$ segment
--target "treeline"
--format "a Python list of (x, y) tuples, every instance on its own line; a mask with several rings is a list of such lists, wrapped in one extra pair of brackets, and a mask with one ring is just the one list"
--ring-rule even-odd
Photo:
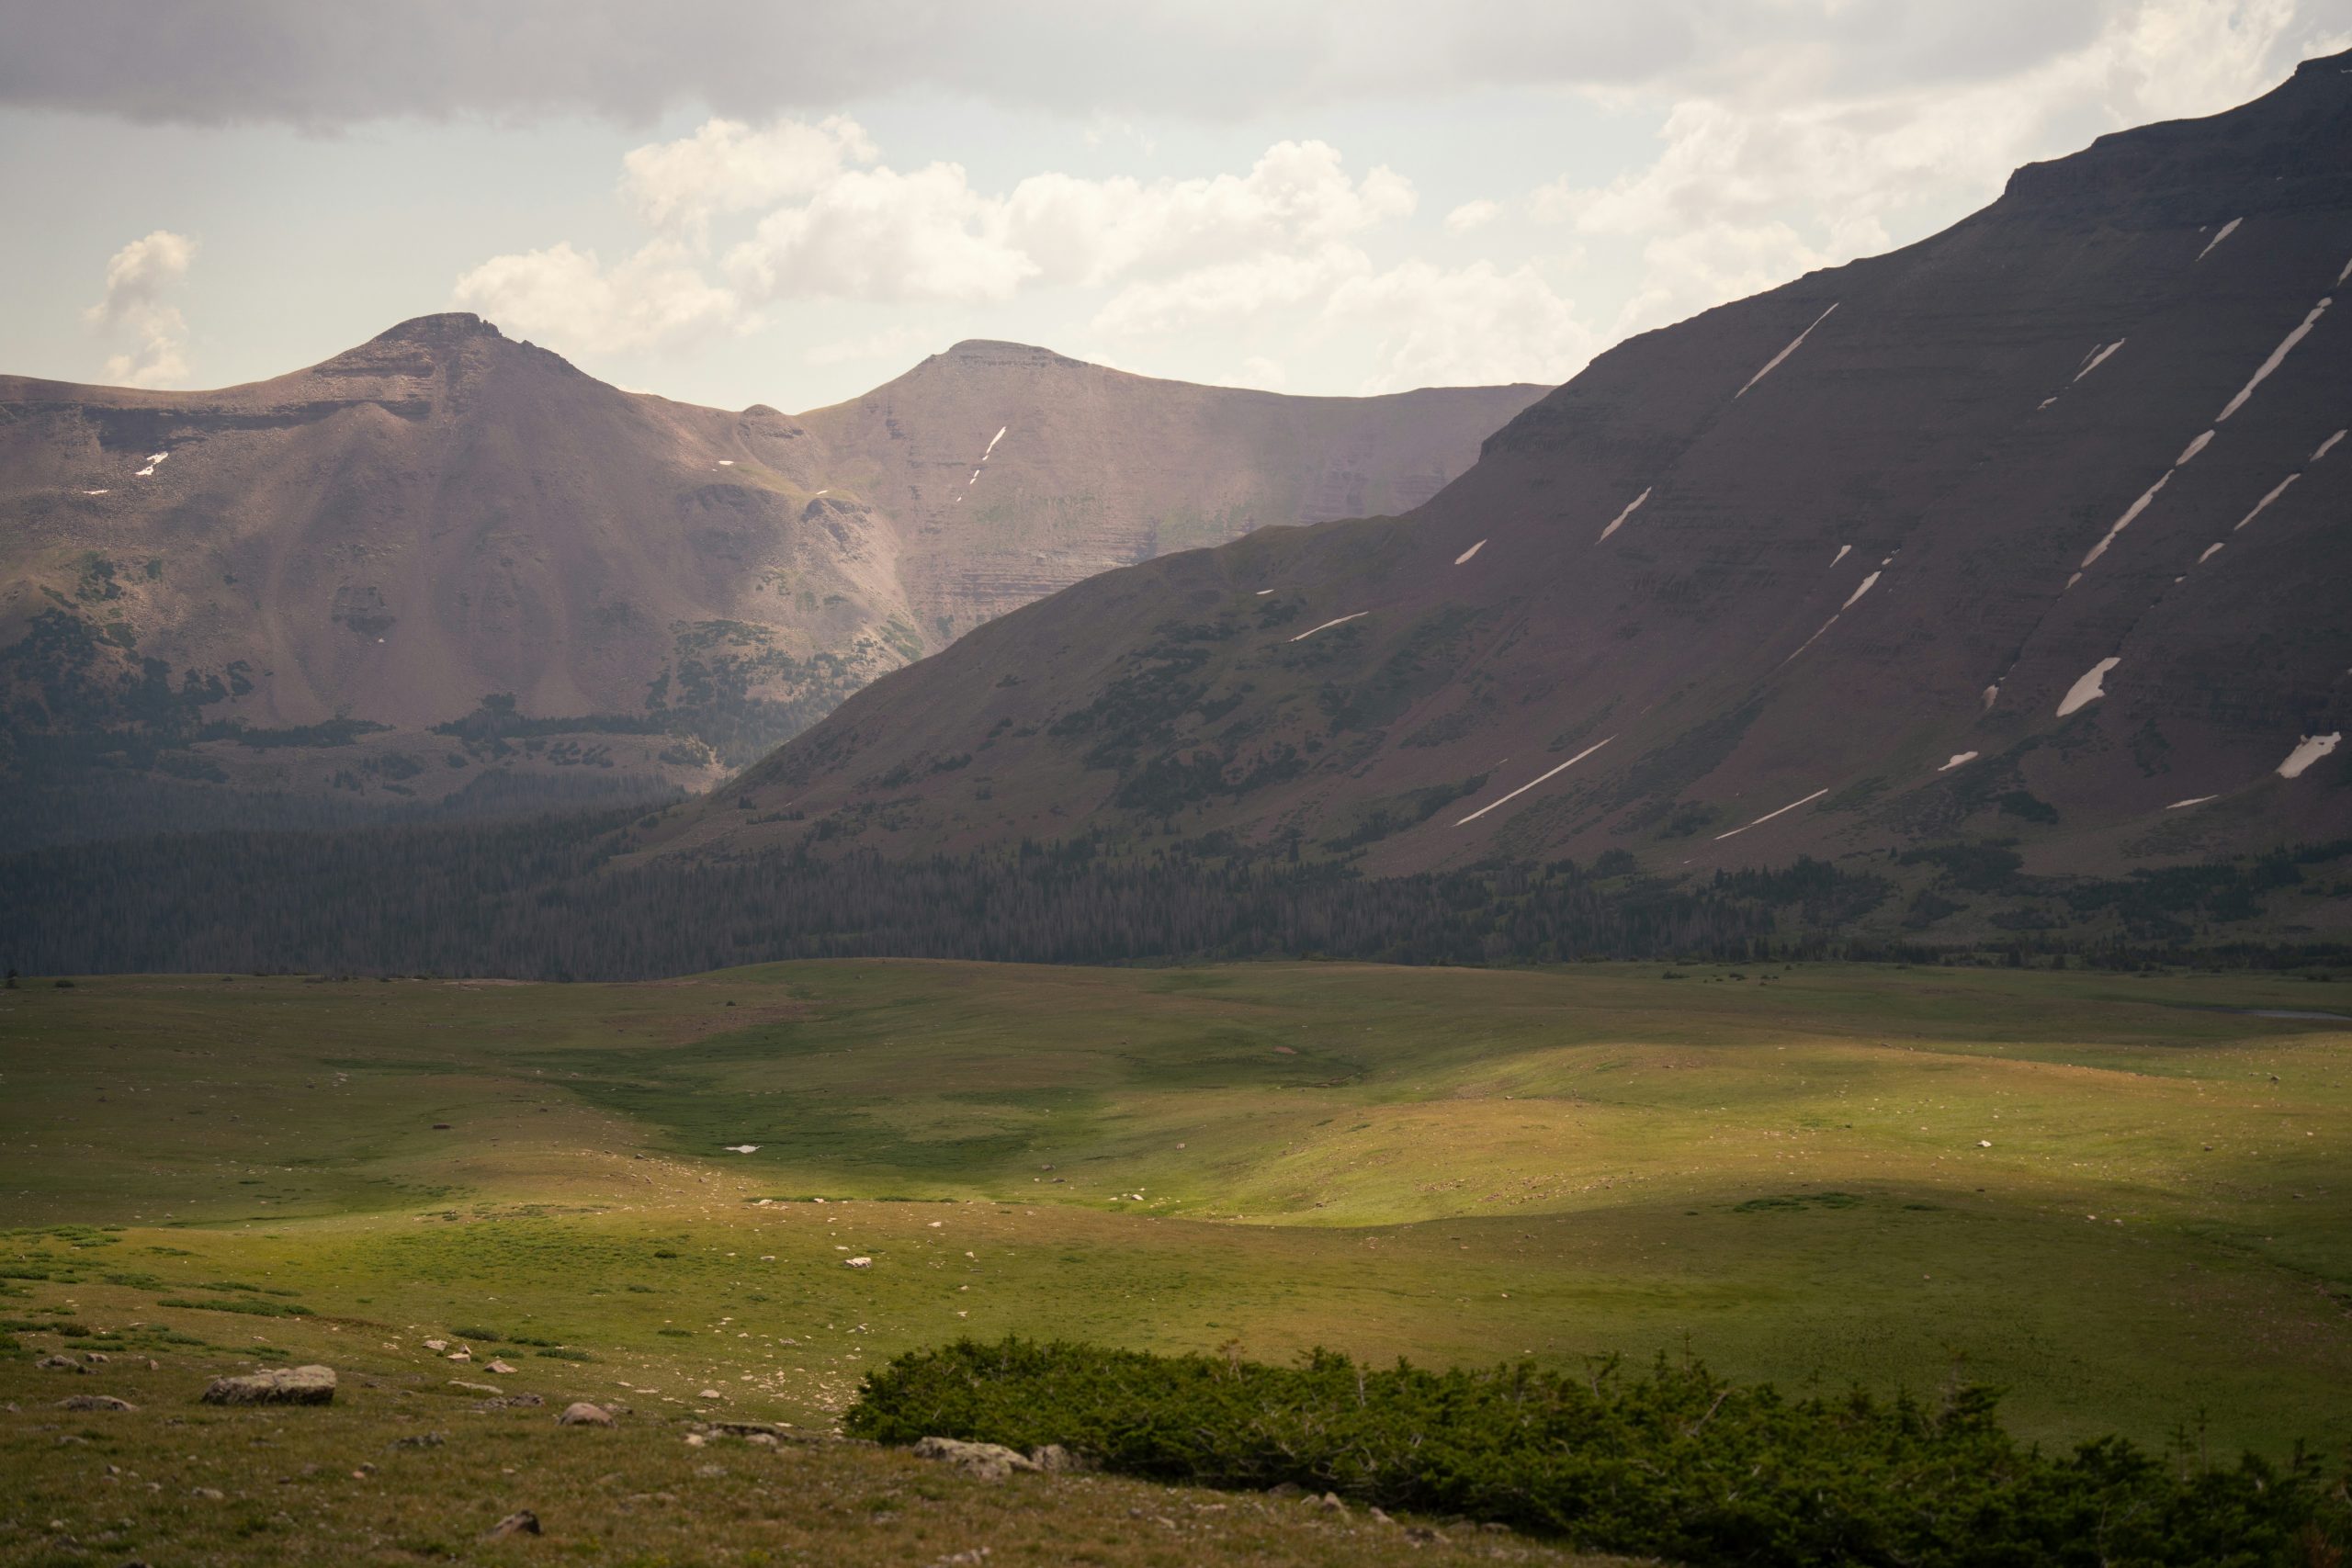
[(1956, 1386), (1936, 1405), (1853, 1393), (1791, 1399), (1664, 1360), (1634, 1378), (1604, 1365), (1584, 1377), (1517, 1365), (1485, 1371), (1365, 1367), (1324, 1350), (1292, 1367), (1011, 1339), (904, 1353), (869, 1377), (844, 1423), (851, 1435), (898, 1444), (934, 1436), (1032, 1450), (1057, 1444), (1115, 1472), (1250, 1490), (1289, 1485), (1353, 1502), (1501, 1523), (1590, 1550), (1702, 1565), (1901, 1564), (1915, 1568), (2039, 1564), (2109, 1568), (2338, 1564), (2352, 1536), (2346, 1474), (2300, 1449), (2283, 1467), (2249, 1454), (2228, 1465), (2207, 1464), (2188, 1448), (2162, 1459), (2114, 1437), (2056, 1454), (2019, 1444), (2000, 1427), (1993, 1391)]
[(1744, 960), (1758, 956), (1779, 925), (1774, 905), (1757, 898), (1596, 876), (1570, 863), (1373, 879), (1325, 863), (1208, 863), (1174, 852), (1132, 861), (1101, 855), (1091, 841), (901, 862), (859, 852), (822, 860), (795, 850), (720, 861), (614, 862), (631, 843), (626, 813), (594, 817), (309, 833), (216, 833), (117, 841), (34, 852), (0, 860), (0, 961), (29, 974), (124, 972), (285, 972), (634, 979), (794, 957), (892, 956), (1097, 964), (1181, 958), (1319, 956), (1419, 964), (1685, 956)]

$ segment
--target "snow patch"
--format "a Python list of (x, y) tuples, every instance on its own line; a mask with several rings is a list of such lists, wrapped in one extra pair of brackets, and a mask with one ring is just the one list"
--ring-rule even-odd
[(2324, 440), (2314, 451), (2307, 461), (2307, 465), (2315, 464), (2324, 457), (2333, 447), (2345, 439), (2347, 434), (2346, 430), (2339, 429)]
[(1883, 567), (1880, 570), (1874, 570), (1865, 577), (1841, 607), (1840, 614), (1846, 609), (1849, 608), (1871, 589), (1882, 574)]
[(814, 492), (815, 496), (820, 497), (829, 493), (829, 489), (826, 489)]
[(1981, 754), (1975, 750), (1969, 750), (1952, 755), (1949, 761), (1936, 771), (1939, 773), (1949, 772), (1975, 759)]
[(1833, 569), (1851, 551), (1852, 547), (1849, 544), (1840, 546), (1831, 564)]
[(725, 1151), (747, 1155), (757, 1151), (761, 1145), (747, 1143), (732, 1145), (724, 1145)]
[(1272, 593), (1276, 591), (1272, 588), (1267, 588), (1256, 591), (1256, 596), (1265, 596)]
[(1604, 529), (1596, 543), (1604, 541), (1621, 527), (1627, 520), (1646, 500), (1651, 492), (1652, 488), (1646, 488), (1627, 505)]
[(2242, 217), (2231, 220), (2210, 240), (2195, 259), (2199, 262), (2212, 250), (2233, 233), (2244, 220)]
[(2297, 778), (2310, 767), (2334, 751), (2342, 739), (2341, 731), (2304, 737), (2277, 769), (2278, 775), (2290, 780)]
[(2299, 472), (2288, 476), (2258, 501), (2253, 509), (2233, 527), (2233, 532), (2241, 530), (2247, 525), (2267, 508), (2280, 497), (2302, 475)]
[(133, 477), (151, 477), (155, 471), (155, 465), (151, 462), (147, 467), (136, 471)]
[(159, 464), (167, 459), (170, 455), (170, 452), (161, 452), (154, 454), (149, 455), (146, 460), (151, 465)]
[(2261, 382), (2276, 370), (2287, 355), (2311, 331), (2333, 302), (2332, 297), (2324, 297), (2297, 326), (2273, 350), (2249, 380), (2229, 402), (2216, 418), (2216, 424), (2224, 422), (2243, 406)]
[(2223, 542), (2216, 542), (2208, 546), (2198, 558), (2196, 564), (2201, 565), (2224, 547)]
[(990, 439), (984, 450), (981, 461), (985, 463), (998, 443), (1003, 438), (1009, 427), (1001, 427)]
[(2335, 281), (2335, 286), (2340, 287), (2348, 279), (2352, 279), (2352, 259), (2348, 259), (2340, 272)]
[(980, 468), (975, 468), (967, 480), (967, 489), (976, 482), (980, 474)]
[(2184, 466), (2199, 454), (2213, 438), (2215, 431), (2210, 428), (2191, 441), (2176, 459), (2173, 468), (2177, 468)]
[(1482, 538), (1455, 558), (1453, 564), (1458, 567), (1465, 564), (1477, 555), (1487, 541)]
[(2152, 502), (2172, 477), (2173, 470), (2169, 470), (2139, 497), (2083, 558), (2079, 564), (2086, 569), (2106, 552), (2115, 538), (2131, 525)]
[(2127, 338), (2119, 338), (2115, 342), (2097, 350), (2087, 363), (2080, 368), (2070, 383), (2078, 382), (2097, 368), (2127, 342)]
[(1826, 787), (1790, 804), (1760, 817), (1743, 826), (1716, 836), (1715, 841), (1722, 841), (1795, 809), (1827, 794), (1829, 790)]
[(1457, 821), (1455, 827), (1464, 826), (1532, 789), (1589, 757), (1614, 739), (1612, 736), (1587, 749), (1490, 804), (1473, 812)]
[(1782, 667), (1807, 649), (1832, 627), (1841, 616), (1841, 613), (1831, 615), (1821, 627), (1781, 661)]
[(1750, 378), (1735, 395), (1736, 400), (1786, 360), (1805, 339), (1838, 306), (1834, 301), (1821, 315), (1793, 340)]
[(2067, 716), (2105, 695), (2103, 679), (2120, 663), (2120, 656), (2111, 656), (2101, 660), (2074, 683), (2057, 707), (2056, 716), (2060, 717)]
[(2000, 682), (1997, 682), (1985, 687), (1983, 694), (1983, 709), (1989, 712), (1996, 701), (2000, 689)]
[(2038, 403), (2036, 412), (2041, 412), (2051, 406), (2058, 400), (2056, 394)]
[(1349, 622), (1369, 614), (1369, 612), (1356, 612), (1324, 623), (1289, 639), (1293, 643), (1303, 640), (1322, 631)]
[(2204, 796), (2193, 797), (2175, 802), (2164, 808), (2168, 811), (2183, 809), (2205, 804), (2219, 798), (2219, 795), (2211, 795)]
[(735, 460), (729, 459), (719, 459), (717, 466), (721, 467), (727, 467), (735, 466)]
[(107, 489), (96, 489), (95, 490), (85, 490), (81, 492), (85, 496), (93, 497), (103, 496), (111, 492)]

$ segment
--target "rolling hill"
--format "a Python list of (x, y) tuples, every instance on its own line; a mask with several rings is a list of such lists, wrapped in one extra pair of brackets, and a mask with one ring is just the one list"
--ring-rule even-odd
[(1651, 871), (1698, 874), (1815, 856), (1928, 865), (1945, 883), (1996, 892), (2014, 868), (2099, 875), (2352, 834), (2352, 56), (2336, 56), (2233, 112), (2108, 135), (2077, 155), (2020, 169), (1994, 205), (1921, 243), (1801, 279), (1623, 344), (1491, 436), (1471, 471), (1404, 514), (1277, 529), (1104, 574), (981, 627), (954, 651), (888, 676), (665, 830), (673, 853), (797, 842), (914, 852), (1091, 835), (1125, 847), (1348, 857), (1379, 872), (1626, 853)]
[(153, 806), (132, 820), (245, 812), (250, 791), (368, 806), (555, 796), (708, 784), (813, 721), (863, 683), (1042, 593), (1175, 547), (1227, 541), (1257, 526), (1419, 503), (1469, 464), (1481, 439), (1541, 392), (1536, 387), (1428, 390), (1372, 399), (1309, 399), (1147, 379), (1012, 344), (966, 342), (854, 401), (794, 417), (763, 406), (728, 412), (619, 390), (469, 314), (420, 317), (303, 372), (216, 392), (149, 392), (0, 378), (0, 758), (16, 787), (67, 791), (75, 807), (136, 784)]

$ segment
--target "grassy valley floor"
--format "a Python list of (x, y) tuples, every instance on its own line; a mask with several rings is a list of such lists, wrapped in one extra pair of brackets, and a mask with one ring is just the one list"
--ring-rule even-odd
[[(1438, 1364), (1693, 1355), (1737, 1379), (1931, 1395), (1956, 1374), (2006, 1386), (2011, 1428), (2056, 1444), (2118, 1431), (2157, 1448), (2179, 1432), (2215, 1453), (2352, 1448), (2352, 986), (2286, 978), (1806, 966), (1771, 970), (1595, 965), (1529, 973), (1277, 964), (1140, 971), (865, 962), (775, 965), (631, 987), (183, 976), (31, 983), (0, 999), (0, 1310), (20, 1351), (2, 1360), (0, 1557), (25, 1562), (495, 1559), (526, 1547), (475, 1541), (508, 1508), (535, 1507), (549, 1532), (537, 1546), (619, 1561), (933, 1562), (988, 1545), (998, 1561), (1320, 1562), (1408, 1546), (1401, 1527), (1124, 1482), (1027, 1477), (990, 1489), (899, 1456), (845, 1445), (687, 1448), (683, 1422), (723, 1416), (829, 1433), (868, 1368), (909, 1347), (1009, 1333), (1280, 1360), (1314, 1345)], [(225, 1412), (192, 1403), (209, 1374), (316, 1359), (344, 1374), (334, 1409)], [(618, 1431), (558, 1430), (549, 1416), (573, 1398), (625, 1408)], [(137, 1412), (63, 1412), (55, 1401), (91, 1392), (130, 1399)], [(1429, 1550), (1541, 1550), (1485, 1535), (1437, 1538)], [(479, 1412), (489, 1393), (540, 1394), (547, 1405)], [(85, 1373), (36, 1367), (33, 1358), (96, 1352)]]

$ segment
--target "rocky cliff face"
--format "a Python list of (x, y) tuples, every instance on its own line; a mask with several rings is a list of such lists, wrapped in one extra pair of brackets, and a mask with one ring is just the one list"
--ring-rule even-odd
[(1996, 205), (1924, 243), (1803, 279), (1621, 345), (1493, 436), (1476, 468), (1408, 516), (1276, 531), (1094, 579), (981, 629), (956, 652), (884, 679), (673, 832), (680, 850), (795, 835), (901, 850), (1102, 829), (1137, 843), (1170, 836), (1360, 857), (1378, 870), (1626, 851), (1657, 868), (1701, 873), (1815, 853), (1871, 858), (1951, 840), (2006, 840), (2043, 867), (2102, 870), (2352, 830), (2352, 773), (2335, 739), (2352, 719), (2352, 57), (2335, 58), (2229, 115), (2108, 136), (2078, 156), (2022, 170)]
[(707, 784), (820, 716), (855, 688), (1014, 606), (1103, 568), (1311, 515), (1335, 501), (1416, 501), (1470, 463), (1481, 438), (1538, 394), (1536, 388), (1448, 390), (1372, 400), (1304, 400), (1148, 381), (1011, 344), (963, 344), (857, 401), (796, 418), (759, 406), (735, 414), (619, 391), (469, 315), (413, 320), (307, 371), (214, 393), (144, 392), (0, 378), (0, 686), (13, 776), (56, 783), (88, 771), (355, 801), (425, 801), (481, 785), (485, 773), (569, 781)]

